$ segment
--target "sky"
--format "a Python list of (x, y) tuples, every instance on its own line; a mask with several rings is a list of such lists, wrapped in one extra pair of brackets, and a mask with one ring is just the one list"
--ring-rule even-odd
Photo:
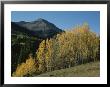
[(92, 31), (97, 33), (98, 35), (100, 32), (100, 12), (98, 11), (12, 11), (11, 14), (11, 21), (15, 22), (22, 21), (34, 21), (38, 19), (38, 18), (42, 18), (54, 24), (59, 28), (65, 30), (66, 30), (70, 29), (78, 25), (82, 25), (85, 22), (87, 22), (89, 26)]

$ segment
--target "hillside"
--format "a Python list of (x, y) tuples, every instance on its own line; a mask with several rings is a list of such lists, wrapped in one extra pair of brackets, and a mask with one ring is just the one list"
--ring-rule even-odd
[[(95, 33), (91, 31), (88, 25), (84, 23), (83, 25), (79, 26), (76, 27), (70, 30), (63, 32), (63, 31), (59, 33), (58, 31), (59, 29), (55, 27), (55, 25), (51, 23), (48, 23), (48, 21), (41, 19), (36, 20), (38, 21), (34, 21), (30, 23), (33, 25), (26, 27), (28, 22), (24, 23), (23, 21), (19, 26), (22, 24), (21, 28), (20, 29), (12, 26), (12, 28), (14, 31), (12, 35), (11, 42), (12, 42), (11, 47), (12, 58), (11, 62), (12, 68), (11, 66), (12, 72), (12, 76), (16, 77), (29, 76), (36, 76), (41, 74), (41, 76), (44, 75), (44, 77), (49, 75), (50, 76), (65, 76), (63, 77), (70, 76), (99, 76), (99, 62), (97, 65), (96, 61), (99, 61), (100, 59), (100, 37)], [(38, 37), (33, 36), (33, 34), (29, 32), (31, 31), (35, 33), (33, 33), (39, 36)], [(22, 29), (26, 29), (26, 32), (22, 31)], [(40, 37), (39, 34), (41, 35), (43, 37)], [(92, 63), (89, 62), (96, 62), (94, 63), (96, 64)], [(35, 32), (38, 32), (40, 33), (38, 34)], [(85, 65), (80, 65), (82, 64), (87, 64)], [(43, 74), (43, 73), (47, 73), (48, 74)], [(52, 31), (55, 30), (56, 32)], [(38, 31), (41, 30), (41, 32)], [(59, 71), (54, 71), (57, 70)], [(53, 29), (52, 27), (53, 25)]]
[(97, 62), (93, 62), (85, 64), (80, 65), (73, 67), (59, 70), (57, 70), (50, 72), (45, 73), (37, 76), (38, 77), (51, 77), (49, 76), (54, 77), (89, 77), (87, 76), (92, 77), (96, 77), (100, 76), (100, 65), (99, 61)]

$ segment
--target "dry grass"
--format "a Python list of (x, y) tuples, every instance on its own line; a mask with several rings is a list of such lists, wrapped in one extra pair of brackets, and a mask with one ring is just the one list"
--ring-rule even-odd
[(100, 62), (99, 61), (97, 62), (93, 62), (85, 64), (80, 65), (73, 67), (65, 69), (57, 70), (50, 72), (45, 73), (37, 76), (38, 77), (99, 77), (100, 75)]

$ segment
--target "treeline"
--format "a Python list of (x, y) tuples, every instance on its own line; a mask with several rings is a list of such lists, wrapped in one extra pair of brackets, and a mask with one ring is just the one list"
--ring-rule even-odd
[(38, 74), (55, 70), (67, 68), (75, 66), (81, 64), (93, 61), (96, 61), (100, 59), (100, 37), (95, 33), (90, 31), (89, 26), (86, 24), (81, 25), (83, 26), (78, 26), (75, 28), (69, 31), (66, 31), (60, 34), (57, 34), (57, 36), (53, 38), (44, 40), (41, 42), (35, 56), (33, 57), (30, 55), (26, 62), (19, 65), (18, 66), (16, 70), (13, 74), (13, 76), (32, 76), (34, 74)]

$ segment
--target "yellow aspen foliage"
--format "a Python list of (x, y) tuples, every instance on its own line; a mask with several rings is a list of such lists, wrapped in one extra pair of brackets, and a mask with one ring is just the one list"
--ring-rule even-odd
[(35, 59), (34, 59), (31, 57), (27, 59), (25, 63), (22, 63), (20, 66), (19, 64), (16, 70), (13, 74), (12, 76), (15, 77), (15, 76), (18, 77), (26, 76), (30, 76), (34, 73), (35, 73), (38, 67), (36, 65)]
[(38, 62), (39, 64), (39, 71), (41, 72), (45, 72), (46, 71), (46, 67), (45, 56), (45, 49), (46, 51), (45, 45), (46, 43), (44, 39), (40, 44), (38, 49), (36, 53)]
[(100, 39), (98, 35), (90, 30), (89, 25), (86, 23), (85, 23), (81, 26), (79, 26), (79, 25), (71, 30), (66, 31), (60, 34), (58, 34), (57, 33), (56, 38), (47, 39), (42, 41), (37, 52), (37, 59), (39, 63), (39, 70), (43, 72), (48, 71), (52, 71), (52, 70), (64, 68), (71, 67), (78, 64), (85, 63), (98, 60), (100, 56)]
[(52, 43), (53, 45), (52, 40), (52, 39), (49, 40), (48, 38), (46, 41), (46, 51), (45, 55), (46, 61), (46, 65), (47, 71), (52, 71), (53, 67), (53, 63), (52, 65), (53, 59), (52, 60), (53, 57), (53, 48)]

